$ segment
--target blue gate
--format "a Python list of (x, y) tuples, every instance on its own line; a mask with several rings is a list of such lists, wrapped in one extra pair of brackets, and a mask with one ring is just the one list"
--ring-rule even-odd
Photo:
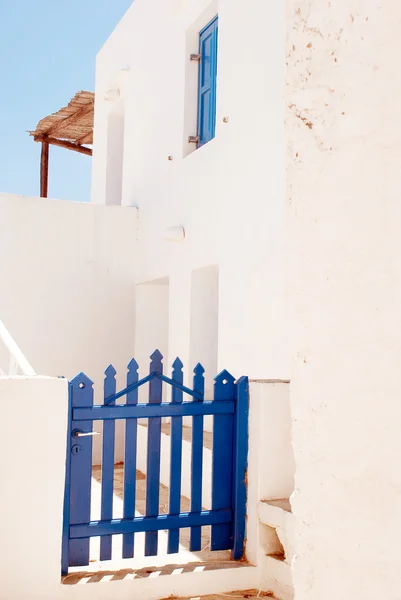
[[(135, 532), (145, 532), (145, 556), (158, 555), (158, 530), (168, 530), (168, 553), (179, 552), (179, 532), (181, 528), (190, 528), (190, 551), (201, 551), (201, 527), (211, 526), (211, 550), (232, 550), (233, 560), (242, 559), (244, 552), (246, 500), (246, 477), (248, 442), (248, 378), (242, 377), (236, 383), (229, 371), (222, 371), (215, 379), (213, 401), (204, 400), (204, 368), (199, 364), (194, 368), (193, 389), (183, 386), (183, 363), (177, 358), (174, 363), (171, 379), (163, 374), (162, 355), (157, 349), (152, 355), (149, 375), (139, 380), (138, 365), (134, 359), (128, 364), (127, 387), (116, 394), (115, 370), (111, 365), (105, 370), (104, 393), (104, 405), (93, 405), (93, 382), (82, 372), (69, 383), (69, 423), (67, 449), (62, 560), (62, 574), (68, 574), (68, 566), (85, 566), (89, 564), (90, 538), (100, 536), (100, 560), (110, 560), (112, 556), (112, 535), (123, 534), (122, 558), (134, 558)], [(135, 517), (137, 462), (137, 419), (148, 419), (147, 471), (146, 476), (146, 515)], [(125, 438), (123, 518), (113, 519), (113, 484), (115, 456), (115, 423), (116, 419), (125, 420)], [(93, 422), (103, 420), (101, 504), (101, 521), (91, 521), (91, 498)], [(169, 508), (168, 514), (159, 514), (160, 467), (161, 455), (161, 426), (163, 417), (171, 417), (171, 438)], [(183, 417), (192, 417), (191, 496), (190, 512), (180, 513), (183, 424)], [(212, 478), (212, 510), (202, 510), (203, 440), (205, 415), (213, 415)], [(138, 388), (149, 383), (149, 403), (138, 403)], [(171, 387), (171, 402), (163, 402), (163, 382)], [(115, 403), (124, 396), (127, 401), (123, 404)], [(184, 401), (184, 394), (190, 397), (190, 401)]]

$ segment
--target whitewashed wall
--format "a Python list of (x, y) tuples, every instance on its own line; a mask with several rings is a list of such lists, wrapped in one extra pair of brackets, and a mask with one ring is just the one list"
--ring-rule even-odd
[(0, 474), (1, 478), (0, 513), (2, 517), (0, 544), (0, 599), (5, 600), (51, 598), (60, 581), (61, 541), (63, 514), (68, 400), (68, 386), (66, 380), (42, 377), (20, 378), (0, 378)]
[(295, 467), (291, 439), (291, 424), (289, 386), (289, 381), (261, 381), (250, 381), (249, 388), (250, 399), (249, 422), (248, 488), (247, 527), (247, 558), (254, 564), (260, 563), (266, 553), (264, 546), (264, 533), (259, 520), (258, 505), (261, 500), (272, 500), (289, 498), (294, 489), (294, 473)]
[(0, 300), (0, 313), (3, 321), (38, 374), (71, 377), (83, 370), (94, 379), (102, 378), (102, 370), (112, 361), (116, 363), (116, 368), (123, 369), (133, 352), (135, 307), (134, 285), (136, 229), (136, 210), (128, 208), (103, 207), (90, 204), (0, 194), (0, 278), (2, 285)]
[[(170, 357), (180, 355), (186, 365), (190, 354), (191, 282), (194, 270), (215, 266), (219, 267), (218, 304), (218, 367), (254, 377), (289, 377), (283, 299), (282, 231), (284, 204), (284, 137), (282, 92), (284, 80), (284, 29), (283, 8), (280, 4), (250, 0), (191, 0), (183, 3), (172, 0), (135, 0), (131, 8), (98, 55), (97, 63), (95, 131), (92, 202), (139, 206), (139, 283), (166, 277), (170, 277)], [(216, 138), (198, 151), (186, 141), (196, 133), (196, 106), (197, 64), (189, 60), (190, 53), (197, 51), (198, 32), (218, 13), (219, 17), (219, 41)], [(106, 182), (108, 165), (115, 160), (122, 143), (124, 152), (122, 195), (118, 198), (108, 195)], [(109, 116), (124, 109), (125, 137), (118, 149), (110, 146)], [(183, 242), (167, 242), (164, 238), (166, 227), (184, 225), (186, 236)], [(105, 101), (118, 87), (121, 96), (114, 101)]]
[[(91, 204), (0, 194), (0, 279), (1, 283), (0, 312), (2, 320), (38, 374), (71, 378), (83, 370), (95, 383), (95, 389), (102, 402), (104, 370), (111, 361), (117, 369), (119, 382), (124, 383), (127, 364), (134, 352), (136, 243), (137, 239), (137, 212), (135, 208), (100, 206)], [(95, 442), (95, 457), (98, 457), (98, 438)]]
[(287, 72), (288, 236), (291, 261), (290, 294), (293, 301), (294, 365), (291, 388), (291, 400), (294, 422), (293, 437), (296, 465), (296, 492), (292, 502), (297, 524), (296, 558), (293, 565), (296, 600), (335, 600), (347, 598), (399, 600), (401, 596), (401, 510), (400, 428), (401, 340), (401, 170), (401, 82), (398, 72), (398, 58), (401, 52), (401, 5), (397, 0), (332, 2), (327, 4), (316, 0), (287, 0)]

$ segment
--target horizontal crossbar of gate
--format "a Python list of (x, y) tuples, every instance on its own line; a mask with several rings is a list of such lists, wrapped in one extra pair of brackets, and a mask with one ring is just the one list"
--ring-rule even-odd
[(134, 418), (139, 419), (143, 418), (162, 417), (184, 416), (213, 415), (230, 414), (234, 413), (235, 409), (234, 401), (207, 401), (205, 402), (188, 402), (181, 404), (167, 403), (155, 404), (122, 405), (110, 406), (98, 405), (91, 407), (73, 408), (73, 421), (87, 421)]
[(151, 381), (152, 379), (157, 378), (169, 384), (183, 392), (193, 397), (198, 400), (203, 400), (203, 397), (201, 396), (195, 391), (185, 386), (180, 384), (158, 372), (152, 372), (152, 373), (133, 384), (116, 393), (105, 398), (104, 404), (107, 405), (111, 403), (133, 391), (145, 384)]
[(203, 511), (196, 513), (181, 513), (178, 515), (160, 515), (156, 517), (136, 517), (133, 519), (116, 519), (109, 521), (95, 521), (88, 523), (73, 525), (70, 526), (70, 539), (78, 539), (116, 534), (123, 534), (130, 533), (173, 529), (230, 523), (232, 519), (232, 509), (222, 510)]

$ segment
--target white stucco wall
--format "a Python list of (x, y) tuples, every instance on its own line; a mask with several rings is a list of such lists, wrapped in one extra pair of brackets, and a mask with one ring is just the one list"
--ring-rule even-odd
[(294, 423), (293, 432), (296, 466), (296, 491), (292, 502), (297, 524), (296, 555), (293, 569), (296, 600), (335, 600), (347, 598), (399, 600), (401, 596), (401, 489), (400, 382), (401, 346), (401, 178), (401, 130), (399, 114), (401, 91), (398, 63), (401, 47), (401, 5), (397, 0), (332, 2), (324, 3), (317, 0), (287, 0), (287, 119), (288, 183), (287, 196), (290, 263), (289, 292), (292, 299), (294, 363), (291, 387), (291, 401)]
[(30, 378), (20, 377), (16, 378), (0, 378), (0, 474), (1, 478), (0, 513), (2, 517), (0, 544), (0, 599), (5, 600), (14, 600), (49, 598), (60, 582), (61, 541), (64, 492), (68, 397), (67, 380), (40, 377)]
[[(180, 355), (184, 361), (190, 355), (191, 283), (194, 270), (217, 265), (219, 269), (218, 367), (255, 377), (289, 377), (283, 298), (282, 231), (285, 192), (284, 177), (284, 137), (282, 93), (284, 80), (284, 25), (283, 8), (280, 4), (250, 0), (245, 4), (239, 0), (194, 0), (183, 3), (175, 0), (136, 0), (97, 57), (97, 67), (92, 199), (97, 204), (121, 202), (106, 195), (107, 149), (107, 129), (110, 115), (118, 103), (125, 102), (124, 160), (121, 203), (139, 207), (139, 283), (166, 277), (170, 277), (170, 356)], [(189, 62), (189, 53), (197, 51), (198, 31), (219, 13), (219, 40), (216, 138), (198, 150), (187, 143), (188, 136), (196, 133), (196, 105), (197, 63)], [(169, 242), (164, 239), (166, 227), (184, 225), (186, 236), (183, 242)], [(106, 91), (118, 87), (121, 95), (115, 102), (105, 100)]]
[[(137, 241), (137, 210), (129, 207), (97, 206), (92, 204), (0, 194), (0, 279), (1, 283), (0, 306), (1, 318), (18, 345), (38, 374), (71, 378), (83, 370), (95, 383), (95, 398), (102, 403), (104, 370), (112, 362), (117, 370), (117, 379), (122, 388), (125, 381), (126, 365), (134, 353), (136, 245)], [(97, 437), (94, 446), (95, 462), (99, 462), (99, 441)]]
[(291, 422), (289, 392), (289, 381), (259, 381), (250, 381), (249, 386), (250, 403), (249, 408), (249, 441), (248, 470), (247, 539), (246, 548), (248, 560), (254, 564), (260, 564), (266, 551), (265, 544), (265, 534), (261, 525), (258, 510), (259, 501), (289, 498), (294, 488), (294, 460), (291, 442)]
[(135, 291), (134, 286), (136, 227), (136, 210), (129, 208), (102, 207), (89, 204), (0, 194), (0, 278), (3, 283), (0, 298), (0, 313), (3, 321), (37, 373), (54, 376), (63, 375), (69, 378), (84, 370), (93, 380), (102, 380), (102, 371), (112, 361), (118, 370), (123, 371), (134, 350)]

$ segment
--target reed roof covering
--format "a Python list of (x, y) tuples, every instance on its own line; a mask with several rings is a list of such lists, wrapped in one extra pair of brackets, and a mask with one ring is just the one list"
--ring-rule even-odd
[(86, 150), (91, 153), (90, 149), (84, 148), (85, 144), (93, 145), (94, 107), (95, 93), (86, 91), (80, 91), (72, 98), (67, 106), (54, 113), (40, 120), (35, 130), (29, 132), (35, 141), (58, 145), (66, 141), (65, 147), (79, 151)]

